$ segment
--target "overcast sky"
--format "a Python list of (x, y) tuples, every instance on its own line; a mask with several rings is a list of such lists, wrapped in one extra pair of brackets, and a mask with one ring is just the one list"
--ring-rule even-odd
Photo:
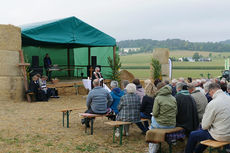
[(116, 41), (131, 39), (142, 39), (142, 38), (158, 40), (171, 39), (176, 38), (183, 39), (195, 42), (202, 41), (220, 41), (230, 39), (230, 0), (2, 0), (0, 7), (0, 24), (10, 24), (19, 25), (67, 17), (74, 16), (110, 35), (118, 40)]

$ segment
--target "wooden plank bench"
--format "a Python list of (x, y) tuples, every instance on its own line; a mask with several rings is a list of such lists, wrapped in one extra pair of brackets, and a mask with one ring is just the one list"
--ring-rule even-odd
[[(230, 142), (218, 141), (212, 140), (208, 139), (210, 140), (201, 141), (200, 143), (203, 145), (208, 146), (209, 150), (209, 153), (213, 152), (211, 151), (217, 149), (219, 153), (220, 152), (226, 152), (226, 146), (230, 144)], [(223, 148), (222, 151), (219, 149)]]
[(117, 127), (119, 127), (120, 137), (120, 145), (122, 145), (122, 143), (123, 129), (124, 125), (128, 125), (132, 124), (132, 122), (128, 122), (118, 121), (111, 121), (109, 122), (105, 122), (105, 124), (112, 126), (113, 126), (113, 144), (115, 141), (115, 131)]
[(184, 129), (180, 127), (175, 127), (177, 128), (167, 129), (152, 129), (147, 131), (146, 136), (146, 142), (151, 143), (159, 143), (160, 147), (159, 148), (159, 152), (161, 153), (161, 143), (166, 142), (168, 143), (169, 147), (169, 153), (172, 153), (172, 144), (176, 142), (179, 139), (181, 139), (185, 137), (184, 130)]
[[(110, 114), (97, 114), (83, 113), (79, 113), (79, 117), (80, 116), (85, 119), (90, 119), (90, 125), (91, 131), (91, 135), (93, 135), (93, 129), (94, 119), (97, 117), (108, 117), (112, 115)], [(87, 133), (87, 128), (88, 128), (86, 124), (85, 125), (85, 133)]]
[(25, 94), (30, 97), (31, 101), (32, 102), (36, 101), (35, 94), (34, 92), (29, 92)]
[[(119, 128), (120, 136), (120, 145), (122, 145), (122, 143), (123, 129), (124, 125), (129, 125), (134, 124), (132, 122), (128, 122), (118, 121), (109, 121), (111, 122), (106, 122), (104, 123), (113, 127), (113, 142), (115, 142), (115, 131), (117, 127)], [(149, 121), (149, 119), (147, 119), (141, 118), (140, 122)]]
[(65, 124), (65, 117), (66, 115), (67, 124), (67, 128), (69, 128), (69, 119), (70, 113), (74, 110), (78, 110), (87, 109), (85, 108), (68, 108), (70, 109), (65, 109), (58, 111), (63, 113), (62, 118), (63, 128)]

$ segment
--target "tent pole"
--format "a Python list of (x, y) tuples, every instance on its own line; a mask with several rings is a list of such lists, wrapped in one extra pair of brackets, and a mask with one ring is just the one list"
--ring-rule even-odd
[(68, 77), (70, 77), (70, 50), (71, 49), (67, 48), (67, 55), (68, 69)]
[(115, 66), (116, 54), (116, 46), (113, 46), (113, 63)]
[(88, 47), (88, 64), (90, 67), (90, 61), (91, 53), (91, 49), (92, 48)]

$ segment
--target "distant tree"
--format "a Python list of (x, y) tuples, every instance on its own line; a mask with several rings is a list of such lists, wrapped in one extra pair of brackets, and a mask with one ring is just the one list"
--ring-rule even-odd
[(187, 57), (183, 57), (183, 59), (182, 57), (183, 61), (188, 62), (189, 61)]
[(107, 61), (109, 65), (110, 69), (111, 67), (111, 72), (108, 76), (111, 80), (115, 80), (119, 82), (120, 84), (120, 74), (119, 69), (120, 71), (121, 65), (120, 56), (117, 54), (116, 53), (115, 64), (113, 60), (110, 56), (107, 58)]
[(196, 61), (198, 61), (200, 57), (199, 53), (195, 52), (197, 53), (194, 53), (192, 58)]
[(209, 57), (211, 58), (212, 57), (212, 53), (209, 53)]

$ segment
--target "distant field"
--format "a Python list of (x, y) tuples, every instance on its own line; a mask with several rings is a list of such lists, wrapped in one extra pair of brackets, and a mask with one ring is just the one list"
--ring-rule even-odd
[[(221, 70), (173, 70), (172, 73), (172, 78), (177, 78), (182, 77), (186, 78), (188, 77), (197, 78), (201, 78), (201, 74), (204, 78), (206, 78), (208, 77), (208, 73), (209, 73), (211, 78), (220, 76), (221, 72)], [(144, 79), (150, 78), (150, 70), (142, 69), (126, 69), (130, 72), (134, 74), (135, 78)]]
[[(202, 76), (199, 74), (203, 74), (205, 78), (209, 72), (211, 75), (211, 77), (215, 77), (220, 76), (224, 66), (224, 59), (230, 57), (230, 53), (228, 52), (219, 53), (219, 52), (209, 52), (189, 51), (170, 51), (170, 57), (177, 57), (175, 58), (184, 57), (192, 57), (195, 52), (197, 52), (203, 56), (204, 57), (208, 57), (210, 53), (212, 54), (212, 58), (214, 60), (210, 62), (174, 62), (172, 63), (174, 68), (172, 74), (173, 78), (186, 77), (190, 76), (191, 77), (195, 78), (199, 78)], [(137, 77), (143, 79), (151, 77), (149, 76), (150, 72), (148, 71), (148, 67), (149, 67), (152, 55), (151, 53), (145, 53), (141, 54), (137, 54), (125, 56), (121, 56), (121, 58), (122, 66), (126, 68), (131, 72)], [(202, 67), (205, 67), (205, 69), (198, 69)]]

